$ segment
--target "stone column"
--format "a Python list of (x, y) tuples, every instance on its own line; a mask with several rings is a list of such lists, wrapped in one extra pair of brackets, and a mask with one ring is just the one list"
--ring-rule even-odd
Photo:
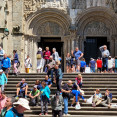
[(115, 40), (115, 56), (117, 56), (117, 37)]
[(33, 55), (32, 53), (33, 59), (33, 72), (35, 72), (36, 74), (37, 62), (36, 56), (37, 50), (37, 43), (36, 39), (34, 39), (33, 44)]

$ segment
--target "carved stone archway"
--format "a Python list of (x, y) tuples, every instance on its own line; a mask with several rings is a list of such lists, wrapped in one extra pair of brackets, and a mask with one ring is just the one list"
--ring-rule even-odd
[[(83, 52), (84, 48), (84, 42), (86, 38), (86, 36), (90, 35), (93, 36), (106, 36), (109, 42), (110, 42), (111, 54), (113, 56), (117, 55), (117, 53), (115, 53), (116, 47), (117, 45), (114, 45), (117, 43), (114, 43), (113, 39), (113, 35), (116, 35), (117, 33), (117, 15), (112, 10), (105, 7), (93, 7), (88, 9), (87, 9), (78, 16), (76, 20), (77, 30), (77, 35), (79, 36), (77, 36), (79, 43), (80, 48)], [(97, 23), (97, 27), (94, 26), (96, 26), (95, 24)], [(102, 31), (104, 32), (101, 32)], [(115, 38), (114, 39), (115, 41)], [(117, 38), (116, 39), (117, 41)]]
[[(37, 47), (37, 42), (40, 42), (40, 37), (60, 37), (62, 42), (64, 42), (64, 46), (63, 49), (65, 50), (64, 53), (65, 56), (68, 51), (66, 48), (67, 44), (71, 44), (70, 33), (69, 29), (71, 24), (71, 20), (69, 16), (62, 11), (57, 9), (51, 8), (42, 8), (44, 9), (39, 10), (34, 13), (30, 15), (26, 21), (25, 30), (25, 34), (28, 35), (28, 38), (31, 38), (32, 42), (33, 40), (34, 46), (30, 47), (32, 48), (36, 46), (35, 50), (35, 54), (37, 50), (38, 45)], [(36, 56), (35, 56), (31, 58), (35, 61), (33, 63), (36, 67)], [(32, 38), (33, 36), (34, 38), (34, 39)], [(35, 67), (34, 69), (36, 69)], [(27, 37), (26, 38), (27, 40)], [(27, 50), (28, 52), (28, 49)], [(34, 51), (33, 52), (34, 54)], [(65, 62), (65, 59), (64, 60)]]

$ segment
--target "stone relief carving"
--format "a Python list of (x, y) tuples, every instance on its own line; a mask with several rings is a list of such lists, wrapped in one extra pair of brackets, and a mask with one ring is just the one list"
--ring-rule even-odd
[(85, 9), (86, 7), (86, 0), (72, 0), (72, 9)]
[(117, 0), (106, 0), (106, 5), (112, 9), (117, 13)]
[(38, 9), (45, 8), (55, 8), (60, 9), (66, 11), (67, 11), (68, 1), (66, 0), (24, 0), (24, 15), (26, 19), (30, 13), (34, 12)]
[(102, 35), (109, 35), (110, 31), (103, 22), (98, 22), (94, 21), (94, 22), (89, 23), (86, 27), (84, 31), (84, 34), (87, 35), (99, 35), (97, 36)]
[(39, 33), (38, 31), (39, 35), (63, 35), (63, 31), (62, 27), (58, 24), (54, 22), (45, 22), (47, 23), (43, 23), (41, 26), (40, 28), (39, 26)]

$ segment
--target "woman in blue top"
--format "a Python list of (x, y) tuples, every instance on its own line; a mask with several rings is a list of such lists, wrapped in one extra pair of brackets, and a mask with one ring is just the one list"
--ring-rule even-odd
[(46, 82), (43, 81), (41, 84), (42, 86), (40, 90), (41, 92), (41, 113), (38, 115), (44, 115), (43, 105), (44, 107), (45, 105), (45, 115), (48, 115), (48, 104), (50, 96), (49, 97), (50, 93), (50, 90), (48, 86), (46, 86)]
[(13, 50), (13, 64), (14, 72), (17, 76), (18, 70), (17, 66), (19, 61), (19, 60), (17, 52), (17, 50)]
[(2, 93), (4, 90), (4, 85), (7, 84), (7, 78), (5, 74), (4, 75), (3, 70), (0, 70), (0, 83)]

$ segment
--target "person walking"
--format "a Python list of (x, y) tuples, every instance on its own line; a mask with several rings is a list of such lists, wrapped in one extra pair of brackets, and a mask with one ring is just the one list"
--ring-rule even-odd
[(2, 61), (2, 68), (8, 79), (8, 73), (11, 66), (11, 63), (10, 58), (7, 57), (7, 54), (4, 54), (4, 59)]
[(76, 47), (74, 53), (75, 59), (76, 71), (77, 73), (77, 71), (80, 72), (80, 60), (83, 56), (83, 53), (78, 49), (80, 48)]
[(108, 60), (109, 54), (110, 56), (109, 50), (108, 50), (106, 45), (104, 45), (99, 48), (102, 54), (102, 58), (103, 66), (103, 71), (106, 72), (108, 71)]
[(71, 93), (70, 86), (72, 85), (72, 81), (70, 79), (65, 85), (64, 83), (64, 87), (63, 85), (61, 92), (62, 90), (62, 94), (64, 103), (64, 115), (66, 116), (70, 115), (68, 113), (68, 99), (70, 98), (69, 95), (70, 91)]
[(2, 60), (4, 57), (5, 52), (0, 45), (0, 69), (2, 69)]
[(27, 73), (31, 72), (29, 71), (32, 65), (31, 62), (31, 60), (28, 54), (27, 57), (25, 60), (25, 72)]
[(62, 117), (62, 109), (63, 103), (63, 99), (62, 94), (61, 96), (59, 91), (57, 91), (55, 95), (56, 96), (52, 96), (51, 101), (52, 113), (52, 117), (57, 117), (58, 114), (58, 117)]
[(50, 90), (48, 86), (47, 87), (46, 82), (43, 81), (41, 84), (42, 86), (40, 90), (41, 92), (41, 113), (38, 115), (41, 115), (39, 116), (44, 115), (43, 105), (44, 107), (45, 105), (45, 115), (48, 115), (48, 104), (50, 96)]
[(13, 50), (13, 64), (14, 72), (17, 76), (18, 74), (18, 68), (17, 68), (19, 60), (17, 52), (17, 50)]
[(61, 68), (60, 69), (58, 65), (55, 65), (55, 74), (56, 80), (57, 90), (61, 92), (61, 86), (63, 74)]

